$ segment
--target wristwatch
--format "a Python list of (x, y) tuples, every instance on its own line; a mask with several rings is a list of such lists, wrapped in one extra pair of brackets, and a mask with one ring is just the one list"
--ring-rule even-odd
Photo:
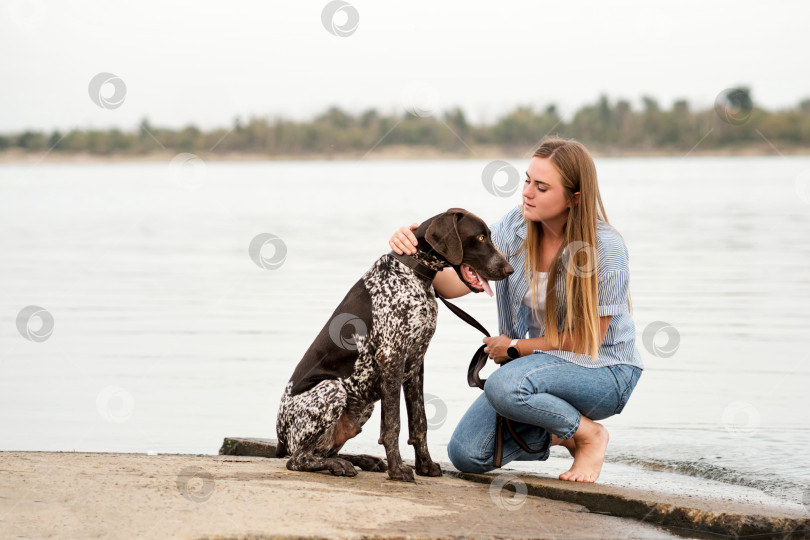
[(519, 350), (517, 349), (517, 345), (518, 339), (513, 339), (510, 343), (507, 350), (507, 354), (511, 359), (515, 359), (521, 357)]

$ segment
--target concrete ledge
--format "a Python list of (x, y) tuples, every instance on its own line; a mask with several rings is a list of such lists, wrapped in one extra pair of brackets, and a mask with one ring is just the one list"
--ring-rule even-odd
[[(786, 511), (785, 509), (729, 502), (718, 499), (696, 498), (651, 492), (598, 484), (574, 483), (505, 470), (495, 474), (473, 474), (457, 471), (448, 464), (441, 464), (445, 475), (488, 485), (495, 481), (503, 483), (504, 473), (509, 474), (512, 490), (516, 481), (524, 484), (528, 495), (572, 503), (580, 505), (592, 512), (633, 519), (667, 527), (680, 534), (717, 534), (735, 537), (755, 536), (759, 538), (810, 538), (810, 510), (804, 513)], [(255, 456), (275, 455), (276, 440), (264, 439), (226, 438), (219, 454)]]
[(276, 452), (277, 440), (273, 439), (249, 438), (235, 438), (225, 437), (223, 444), (219, 450), (219, 455), (248, 456), (271, 458), (276, 458)]
[[(662, 525), (683, 534), (692, 533), (711, 533), (736, 537), (754, 536), (762, 538), (810, 538), (810, 518), (796, 514), (787, 514), (781, 509), (732, 503), (719, 500), (690, 498), (668, 494), (660, 494), (597, 484), (571, 483), (555, 479), (522, 474), (517, 476), (526, 486), (529, 495), (579, 504), (591, 511)], [(445, 473), (455, 477), (489, 485), (498, 475), (464, 473), (449, 468)]]

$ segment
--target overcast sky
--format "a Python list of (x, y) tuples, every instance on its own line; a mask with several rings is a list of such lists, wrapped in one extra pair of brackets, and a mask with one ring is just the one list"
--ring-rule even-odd
[[(414, 105), (427, 112), (459, 105), (473, 122), (489, 121), (518, 105), (542, 107), (553, 102), (566, 114), (604, 94), (638, 103), (642, 95), (652, 95), (665, 107), (682, 97), (699, 108), (712, 106), (718, 93), (737, 84), (750, 86), (755, 103), (770, 109), (789, 107), (810, 95), (810, 2), (698, 1), (626, 1), (616, 0), (471, 2), (456, 0), (419, 1), (353, 0), (342, 7), (325, 1), (172, 1), (1, 0), (0, 5), (0, 132), (116, 126), (132, 130), (144, 116), (154, 125), (175, 127), (193, 123), (205, 128), (230, 125), (234, 117), (273, 116), (307, 119), (333, 104), (354, 112), (373, 107), (391, 113)], [(118, 94), (113, 84), (103, 84), (93, 100), (88, 87), (98, 73), (110, 73), (120, 80)], [(323, 14), (327, 5), (336, 15)]]

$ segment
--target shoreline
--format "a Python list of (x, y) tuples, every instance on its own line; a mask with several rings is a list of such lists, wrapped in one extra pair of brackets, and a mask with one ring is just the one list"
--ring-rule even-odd
[[(343, 152), (269, 155), (260, 153), (234, 152), (225, 154), (202, 152), (192, 154), (207, 162), (264, 162), (287, 161), (359, 161), (433, 160), (484, 159), (528, 159), (532, 151), (494, 147), (484, 147), (458, 152), (444, 152), (431, 147), (396, 146), (377, 149), (366, 153), (356, 152)], [(768, 145), (733, 148), (680, 151), (660, 149), (643, 149), (629, 150), (595, 148), (590, 151), (594, 158), (634, 158), (733, 157), (810, 156), (810, 147), (802, 147), (776, 150)], [(135, 155), (117, 154), (104, 155), (85, 153), (62, 153), (57, 151), (39, 152), (26, 152), (15, 150), (0, 151), (0, 165), (52, 163), (65, 164), (128, 163), (169, 162), (181, 152), (156, 152)]]

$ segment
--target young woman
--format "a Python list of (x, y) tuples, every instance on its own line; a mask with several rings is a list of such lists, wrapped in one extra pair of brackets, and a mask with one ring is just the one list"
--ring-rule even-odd
[[(485, 472), (493, 469), (496, 412), (511, 420), (516, 432), (536, 453), (524, 452), (505, 430), (502, 463), (548, 459), (550, 445), (563, 445), (575, 459), (570, 469), (558, 476), (565, 481), (595, 482), (601, 471), (609, 438), (608, 429), (595, 421), (621, 413), (644, 368), (635, 341), (635, 327), (630, 310), (628, 252), (620, 235), (608, 222), (599, 192), (594, 162), (585, 147), (576, 141), (551, 138), (543, 140), (529, 163), (520, 204), (491, 227), (493, 241), (516, 271), (505, 280), (495, 283), (500, 336), (483, 339), (490, 358), (501, 366), (487, 378), (484, 391), (470, 407), (456, 428), (447, 450), (454, 467), (466, 472)], [(433, 286), (446, 298), (456, 298), (470, 292), (451, 267), (437, 274)], [(398, 253), (414, 254), (416, 241), (412, 231), (418, 225), (400, 228), (388, 243)]]

